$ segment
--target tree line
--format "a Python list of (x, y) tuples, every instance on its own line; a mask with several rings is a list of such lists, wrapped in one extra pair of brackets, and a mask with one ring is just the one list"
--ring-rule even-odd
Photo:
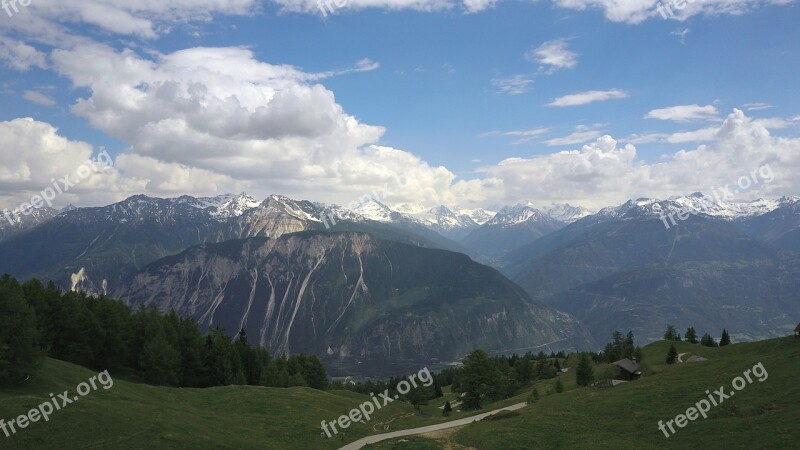
[[(731, 344), (729, 333), (724, 328), (719, 343), (709, 334), (705, 332), (699, 340), (696, 331), (693, 327), (689, 327), (684, 335), (682, 340), (674, 325), (668, 324), (664, 334), (664, 339), (668, 341), (685, 341), (692, 344), (698, 344), (709, 347), (719, 347), (726, 346)], [(675, 364), (678, 360), (678, 353), (673, 343), (669, 349), (666, 358), (666, 364)]]
[[(491, 356), (482, 350), (478, 349), (468, 353), (460, 367), (448, 367), (433, 375), (433, 384), (428, 388), (418, 388), (405, 395), (398, 394), (395, 389), (398, 383), (407, 377), (393, 377), (386, 381), (340, 382), (332, 383), (332, 387), (351, 390), (364, 394), (383, 392), (387, 388), (392, 396), (396, 394), (416, 407), (429, 401), (443, 396), (441, 388), (449, 385), (454, 393), (463, 394), (461, 409), (479, 409), (486, 404), (512, 397), (537, 380), (550, 379), (555, 378), (562, 368), (559, 359), (566, 360), (569, 356), (562, 352), (547, 354), (540, 352), (535, 355), (529, 352), (522, 356), (515, 354), (508, 356)], [(443, 415), (448, 415), (453, 409), (448, 401), (443, 411)]]
[(204, 335), (193, 319), (180, 317), (173, 311), (165, 314), (152, 307), (133, 310), (122, 301), (71, 292), (63, 293), (52, 281), (46, 285), (35, 279), (20, 283), (7, 274), (0, 278), (0, 382), (18, 382), (35, 373), (40, 367), (44, 356), (74, 363), (91, 369), (119, 371), (150, 384), (180, 387), (206, 387), (238, 384), (277, 387), (305, 386), (323, 390), (329, 385), (325, 368), (316, 356), (292, 355), (271, 356), (262, 346), (251, 346), (243, 329), (233, 340), (221, 328), (215, 328)]

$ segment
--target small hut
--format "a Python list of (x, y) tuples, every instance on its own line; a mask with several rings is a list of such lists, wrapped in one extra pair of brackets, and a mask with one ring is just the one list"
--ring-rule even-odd
[(633, 360), (626, 358), (617, 361), (613, 364), (618, 367), (620, 371), (617, 378), (624, 381), (631, 381), (639, 379), (641, 377), (642, 373), (635, 359)]

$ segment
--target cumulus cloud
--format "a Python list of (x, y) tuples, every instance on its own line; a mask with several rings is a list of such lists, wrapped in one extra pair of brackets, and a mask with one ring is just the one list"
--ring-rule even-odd
[[(317, 82), (321, 75), (306, 73), (292, 66), (274, 65), (259, 61), (248, 48), (195, 48), (143, 58), (130, 50), (119, 51), (96, 44), (70, 50), (57, 50), (52, 53), (53, 66), (78, 87), (87, 89), (90, 95), (77, 101), (71, 110), (86, 119), (96, 128), (131, 145), (120, 157), (118, 165), (127, 174), (147, 181), (148, 192), (155, 194), (201, 193), (216, 192), (234, 187), (261, 195), (276, 193), (310, 197), (322, 201), (342, 202), (389, 182), (396, 198), (435, 202), (449, 200), (447, 188), (455, 176), (443, 167), (433, 167), (408, 152), (378, 146), (385, 129), (365, 124), (347, 114), (337, 102), (333, 93)], [(375, 66), (371, 61), (362, 61), (355, 68), (365, 70)]]
[[(703, 129), (705, 144), (666, 155), (654, 163), (641, 158), (633, 143), (622, 144), (606, 134), (577, 149), (525, 158), (508, 158), (495, 165), (479, 167), (475, 179), (459, 179), (445, 167), (434, 167), (409, 152), (375, 144), (356, 149), (332, 151), (326, 159), (334, 169), (328, 170), (311, 153), (299, 154), (298, 161), (283, 161), (282, 164), (296, 164), (302, 173), (272, 174), (262, 177), (247, 177), (225, 166), (218, 170), (201, 167), (191, 154), (181, 162), (171, 162), (135, 152), (136, 145), (117, 157), (113, 170), (95, 175), (58, 200), (62, 206), (67, 203), (89, 205), (106, 204), (137, 193), (168, 195), (194, 194), (203, 195), (244, 190), (261, 193), (283, 192), (295, 196), (344, 204), (377, 187), (387, 186), (389, 193), (384, 199), (390, 203), (410, 202), (432, 206), (437, 204), (477, 206), (533, 200), (539, 202), (568, 202), (598, 208), (642, 196), (663, 198), (699, 191), (709, 192), (769, 163), (775, 174), (774, 182), (761, 184), (741, 195), (741, 199), (797, 194), (800, 182), (800, 137), (777, 137), (771, 135), (764, 120), (749, 118), (741, 110), (735, 110), (718, 126)], [(9, 122), (0, 122), (0, 156), (4, 161), (0, 177), (0, 206), (14, 206), (38, 193), (55, 179), (74, 172), (98, 151), (87, 143), (66, 139), (51, 125), (29, 119), (17, 119)], [(230, 156), (256, 165), (264, 154), (252, 151)]]
[(568, 106), (578, 106), (600, 101), (605, 101), (615, 99), (621, 99), (629, 96), (627, 92), (619, 89), (610, 89), (612, 90), (600, 91), (587, 91), (571, 94), (557, 98), (547, 105), (550, 106), (564, 107)]
[(537, 62), (542, 65), (544, 70), (551, 73), (559, 69), (567, 69), (575, 67), (578, 63), (578, 54), (569, 50), (566, 39), (560, 39), (545, 42), (538, 47), (529, 51), (526, 56), (529, 60)]
[[(4, 202), (3, 207), (15, 207), (53, 185), (54, 181), (69, 175), (71, 183), (78, 181), (76, 174), (81, 166), (89, 165), (92, 160), (97, 158), (99, 150), (84, 142), (70, 140), (60, 134), (52, 125), (29, 118), (21, 118), (10, 121), (0, 122), (0, 157), (3, 161), (0, 171), (0, 201)], [(142, 181), (121, 176), (117, 168), (112, 167), (99, 171), (95, 171), (55, 199), (55, 205), (64, 206), (70, 203), (89, 205), (106, 204), (117, 200), (121, 197), (141, 192), (145, 186)]]
[(718, 119), (718, 111), (716, 107), (712, 105), (701, 106), (696, 104), (684, 105), (655, 109), (648, 112), (645, 118), (681, 122), (685, 122), (697, 120), (709, 120), (713, 121)]
[(797, 194), (800, 183), (800, 137), (775, 137), (758, 121), (748, 117), (741, 110), (734, 110), (719, 127), (709, 128), (709, 143), (691, 149), (681, 150), (655, 163), (649, 163), (641, 158), (633, 144), (621, 145), (610, 136), (603, 136), (579, 149), (526, 158), (509, 158), (494, 166), (488, 166), (478, 169), (483, 178), (458, 182), (454, 187), (461, 198), (485, 204), (498, 203), (510, 203), (532, 200), (542, 203), (555, 202), (572, 202), (589, 207), (598, 208), (642, 196), (662, 198), (699, 191), (709, 192), (713, 189), (732, 182), (768, 163), (775, 173), (774, 182), (761, 184), (742, 194), (741, 199)]
[(13, 69), (20, 71), (25, 71), (29, 70), (33, 67), (46, 68), (46, 55), (35, 48), (23, 42), (0, 36), (0, 62)]

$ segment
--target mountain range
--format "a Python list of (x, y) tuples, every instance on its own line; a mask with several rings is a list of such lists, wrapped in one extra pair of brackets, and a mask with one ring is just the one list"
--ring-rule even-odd
[(259, 201), (245, 194), (163, 199), (139, 195), (105, 207), (38, 210), (21, 222), (0, 222), (0, 273), (54, 280), (63, 288), (122, 297), (132, 304), (154, 305), (196, 318), (205, 327), (222, 326), (232, 333), (242, 327), (273, 351), (314, 352), (346, 370), (370, 360), (372, 366), (389, 365), (390, 357), (446, 360), (477, 345), (496, 351), (560, 342), (570, 348), (589, 348), (608, 339), (612, 331), (632, 329), (640, 341), (657, 339), (667, 323), (718, 332), (725, 326), (736, 340), (749, 340), (782, 335), (800, 314), (800, 261), (800, 197), (725, 204), (699, 193), (663, 200), (641, 198), (594, 212), (580, 206), (519, 204), (488, 209), (387, 205), (372, 197), (352, 209), (275, 195)]

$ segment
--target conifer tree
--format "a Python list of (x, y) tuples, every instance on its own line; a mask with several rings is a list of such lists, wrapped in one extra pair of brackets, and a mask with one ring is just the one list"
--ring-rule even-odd
[(720, 347), (728, 345), (731, 343), (729, 334), (728, 333), (726, 329), (723, 329), (723, 331), (719, 344)]
[(579, 363), (576, 370), (576, 381), (579, 386), (589, 386), (594, 380), (593, 368), (588, 354), (584, 353), (580, 357)]
[(674, 345), (675, 344), (671, 344), (666, 359), (666, 363), (669, 364), (673, 364), (677, 362), (678, 353)]

